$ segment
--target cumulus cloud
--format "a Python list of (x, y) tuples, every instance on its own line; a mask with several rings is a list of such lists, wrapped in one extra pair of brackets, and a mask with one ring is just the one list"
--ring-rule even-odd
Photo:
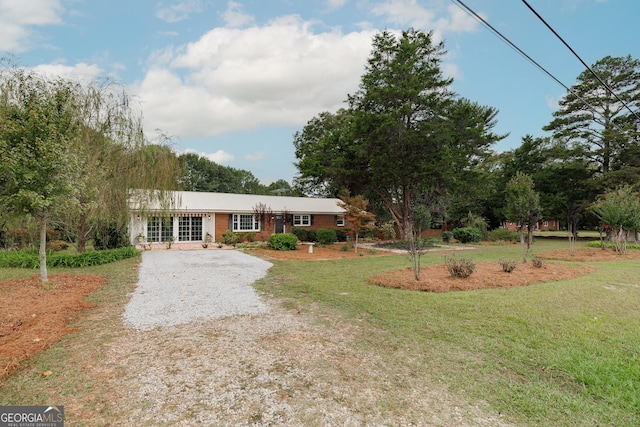
[(153, 55), (144, 79), (133, 89), (142, 99), (148, 129), (159, 128), (182, 137), (208, 137), (239, 130), (250, 130), (269, 125), (300, 126), (322, 111), (334, 111), (343, 106), (347, 95), (355, 92), (371, 49), (371, 42), (374, 32), (367, 30), (345, 34), (337, 30), (313, 34), (310, 23), (297, 16), (286, 16), (274, 20), (265, 25), (246, 28), (216, 28), (203, 35), (200, 39), (185, 46), (168, 48)]
[(104, 75), (103, 70), (98, 66), (94, 64), (89, 64), (82, 62), (72, 66), (61, 64), (43, 64), (32, 68), (37, 74), (47, 76), (51, 78), (61, 78), (83, 82), (90, 82), (95, 80), (99, 77)]
[(201, 157), (204, 157), (211, 161), (222, 165), (227, 164), (234, 160), (234, 156), (233, 155), (222, 150), (219, 150), (215, 152), (211, 153), (200, 152), (192, 149), (186, 149), (183, 153), (187, 154), (191, 153), (196, 154)]
[(247, 154), (243, 157), (247, 160), (253, 162), (264, 160), (266, 156), (266, 152), (264, 151), (258, 151), (256, 152)]
[(342, 8), (348, 1), (349, 0), (326, 0), (326, 3), (329, 10), (334, 10)]
[(156, 12), (156, 17), (168, 23), (173, 23), (188, 19), (191, 14), (201, 12), (203, 8), (202, 0), (182, 0), (174, 3), (168, 6), (164, 6), (161, 2)]
[(250, 24), (254, 24), (254, 17), (248, 14), (244, 13), (243, 6), (239, 3), (233, 1), (229, 1), (227, 7), (226, 11), (221, 14), (222, 17), (227, 27), (236, 28), (243, 27)]
[(63, 8), (59, 0), (38, 0), (22, 1), (0, 0), (0, 51), (6, 51), (12, 53), (19, 53), (29, 50), (31, 46), (31, 39), (33, 35), (33, 27), (38, 26), (54, 25), (62, 23), (61, 15)]

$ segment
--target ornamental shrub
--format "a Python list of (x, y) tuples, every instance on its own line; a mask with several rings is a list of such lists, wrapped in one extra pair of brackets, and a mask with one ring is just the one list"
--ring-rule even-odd
[(536, 268), (542, 268), (544, 265), (544, 260), (538, 257), (534, 257), (532, 260), (532, 265)]
[(488, 234), (488, 240), (492, 241), (519, 242), (519, 235), (517, 231), (513, 230), (509, 230), (505, 228), (496, 228), (498, 229), (491, 230)]
[(445, 264), (448, 271), (451, 276), (457, 278), (465, 278), (469, 277), (472, 273), (476, 271), (476, 264), (470, 259), (463, 258), (456, 255), (449, 256), (445, 256)]
[(480, 242), (482, 235), (480, 230), (476, 228), (468, 227), (464, 227), (462, 228), (457, 228), (453, 230), (453, 236), (458, 242), (463, 243), (467, 243)]
[(335, 230), (337, 239), (337, 241), (342, 242), (346, 242), (348, 239), (348, 230), (346, 229), (337, 229), (339, 230)]
[(280, 233), (276, 234), (272, 234), (269, 238), (267, 243), (270, 248), (278, 250), (296, 250), (298, 238), (295, 234), (291, 233)]
[(292, 233), (297, 236), (298, 240), (302, 241), (303, 242), (308, 241), (307, 235), (307, 231), (305, 228), (295, 227), (292, 229)]
[(222, 244), (235, 246), (239, 241), (239, 236), (237, 236), (234, 232), (230, 230), (225, 230), (221, 236), (221, 242)]
[(321, 229), (317, 231), (317, 239), (318, 243), (326, 245), (334, 244), (337, 240), (337, 236), (335, 230), (331, 229)]
[(444, 231), (442, 237), (443, 242), (447, 244), (453, 239), (453, 233), (450, 231)]
[(517, 268), (517, 262), (518, 261), (501, 258), (499, 261), (500, 266), (501, 264), (502, 270), (503, 272), (510, 273)]

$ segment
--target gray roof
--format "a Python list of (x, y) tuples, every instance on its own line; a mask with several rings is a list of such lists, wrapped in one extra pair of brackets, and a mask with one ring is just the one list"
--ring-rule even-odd
[(168, 192), (165, 203), (161, 203), (157, 198), (149, 202), (141, 202), (141, 190), (131, 191), (130, 208), (135, 211), (145, 210), (152, 211), (164, 210), (162, 206), (168, 206), (169, 212), (190, 212), (194, 213), (203, 212), (216, 213), (253, 213), (254, 207), (261, 203), (273, 212), (288, 212), (294, 214), (330, 214), (339, 215), (344, 214), (344, 209), (338, 206), (339, 198), (315, 198), (242, 194), (180, 191)]

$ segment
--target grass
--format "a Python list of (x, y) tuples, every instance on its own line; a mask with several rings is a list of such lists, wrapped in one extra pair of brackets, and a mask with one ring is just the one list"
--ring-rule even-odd
[[(277, 262), (269, 279), (262, 282), (261, 289), (287, 299), (289, 305), (296, 303), (303, 309), (310, 303), (333, 310), (348, 318), (365, 320), (371, 329), (363, 336), (360, 344), (386, 354), (387, 364), (413, 362), (415, 370), (445, 383), (453, 390), (474, 399), (486, 401), (501, 413), (524, 425), (561, 426), (604, 425), (627, 426), (640, 425), (640, 286), (636, 285), (640, 269), (634, 261), (606, 263), (597, 263), (598, 272), (582, 278), (518, 288), (435, 294), (385, 289), (367, 285), (364, 279), (379, 272), (409, 265), (403, 256), (315, 263)], [(468, 252), (464, 255), (477, 261), (494, 261), (519, 254), (519, 245), (495, 245)], [(545, 241), (534, 244), (534, 253), (565, 247), (567, 242)], [(424, 265), (443, 262), (443, 254), (425, 255)]]
[[(410, 266), (408, 257), (371, 257), (318, 262), (283, 261), (271, 260), (274, 264), (268, 277), (257, 284), (259, 290), (282, 298), (286, 307), (299, 310), (314, 309), (323, 314), (329, 329), (333, 315), (363, 327), (354, 344), (381, 356), (389, 373), (405, 372), (447, 385), (449, 390), (467, 399), (487, 402), (509, 422), (534, 426), (640, 426), (640, 294), (638, 261), (591, 263), (599, 269), (594, 273), (577, 279), (516, 288), (438, 294), (386, 289), (365, 284), (366, 278), (380, 272)], [(51, 269), (50, 274), (68, 272), (106, 275), (110, 282), (90, 297), (98, 308), (89, 315), (74, 319), (80, 331), (68, 335), (51, 349), (37, 355), (17, 373), (0, 383), (0, 405), (68, 403), (70, 395), (92, 418), (69, 420), (73, 425), (110, 424), (108, 385), (95, 378), (87, 378), (82, 366), (98, 363), (113, 337), (122, 332), (121, 314), (129, 292), (135, 282), (138, 257), (100, 266), (75, 269)], [(495, 244), (464, 252), (464, 256), (478, 262), (520, 257), (520, 245)], [(402, 397), (402, 378), (394, 374), (400, 384), (380, 403), (382, 410), (403, 411), (406, 401)], [(540, 239), (532, 247), (531, 257), (548, 250), (566, 248), (566, 241)], [(0, 268), (0, 280), (36, 274), (32, 269)], [(444, 263), (444, 253), (438, 252), (423, 256), (423, 265)], [(117, 382), (118, 372), (109, 373), (110, 382)], [(45, 369), (55, 373), (49, 377), (38, 376)]]
[[(64, 336), (62, 340), (48, 350), (39, 353), (25, 364), (18, 372), (0, 382), (0, 405), (34, 405), (61, 404), (66, 405), (65, 415), (70, 425), (109, 425), (108, 418), (112, 405), (109, 399), (109, 384), (96, 378), (90, 378), (82, 367), (98, 364), (113, 338), (123, 330), (121, 314), (129, 293), (137, 280), (137, 271), (140, 256), (102, 265), (82, 268), (50, 268), (49, 274), (63, 273), (103, 275), (110, 281), (87, 299), (97, 307), (89, 313), (71, 320), (71, 327), (78, 327), (78, 331)], [(39, 273), (31, 269), (9, 268), (0, 268), (0, 280), (31, 276)], [(48, 370), (54, 374), (43, 378), (38, 374)], [(68, 405), (71, 400), (75, 405)], [(79, 412), (85, 415), (79, 417)]]

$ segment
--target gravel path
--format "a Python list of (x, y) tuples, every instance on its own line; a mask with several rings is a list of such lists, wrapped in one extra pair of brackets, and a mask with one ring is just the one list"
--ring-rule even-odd
[(204, 320), (233, 315), (263, 313), (267, 308), (251, 285), (256, 281), (266, 276), (266, 272), (273, 264), (234, 250), (220, 250), (218, 251), (177, 251), (143, 252), (138, 285), (125, 309), (124, 320), (138, 330), (147, 330), (184, 324), (197, 320)]

